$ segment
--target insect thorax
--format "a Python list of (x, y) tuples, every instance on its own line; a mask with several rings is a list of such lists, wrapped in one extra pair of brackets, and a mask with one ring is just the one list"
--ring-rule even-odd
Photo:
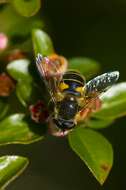
[(83, 95), (84, 93), (85, 87), (84, 89), (85, 84), (85, 80), (83, 76), (79, 73), (74, 71), (70, 71), (66, 72), (63, 76), (63, 78), (59, 85), (59, 89), (61, 93), (69, 94), (74, 96), (79, 97)]

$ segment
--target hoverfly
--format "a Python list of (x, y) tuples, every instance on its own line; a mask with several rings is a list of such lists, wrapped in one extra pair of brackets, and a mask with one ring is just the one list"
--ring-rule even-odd
[(55, 54), (49, 57), (44, 57), (39, 53), (36, 58), (36, 63), (37, 69), (48, 91), (50, 98), (48, 105), (50, 112), (48, 120), (50, 127), (55, 128), (59, 131), (53, 134), (57, 136), (64, 136), (72, 129), (76, 126), (78, 122), (83, 120), (88, 117), (92, 111), (95, 111), (99, 109), (101, 105), (101, 102), (99, 97), (101, 93), (105, 92), (106, 90), (118, 80), (119, 76), (119, 72), (117, 71), (105, 73), (93, 79), (86, 83), (84, 76), (78, 72), (73, 70), (67, 70), (67, 62), (65, 58), (61, 56)]

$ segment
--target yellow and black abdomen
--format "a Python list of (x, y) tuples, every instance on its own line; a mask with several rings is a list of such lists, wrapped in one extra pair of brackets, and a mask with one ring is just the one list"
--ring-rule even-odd
[(63, 76), (63, 78), (59, 85), (59, 87), (60, 91), (65, 93), (68, 94), (69, 94), (80, 97), (82, 94), (84, 90), (85, 82), (85, 80), (83, 76), (78, 72), (74, 71), (67, 71)]

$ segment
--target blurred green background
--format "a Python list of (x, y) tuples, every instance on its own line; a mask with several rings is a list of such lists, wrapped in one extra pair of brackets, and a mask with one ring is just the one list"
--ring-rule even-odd
[[(97, 1), (91, 0), (87, 1), (81, 0), (76, 1), (74, 0), (52, 0), (54, 1), (45, 0), (41, 9), (41, 17), (45, 19), (46, 27), (54, 43), (55, 48), (57, 52), (67, 57), (80, 56), (90, 57), (100, 62), (102, 67), (102, 72), (114, 70), (119, 70), (121, 74), (119, 81), (126, 80), (126, 35), (126, 1), (122, 0), (115, 0), (117, 1), (109, 0), (104, 1), (96, 0)], [(15, 190), (28, 189), (33, 190), (37, 189), (52, 190), (95, 190), (117, 190), (125, 188), (126, 154), (126, 125), (125, 118), (120, 119), (109, 128), (101, 131), (108, 139), (112, 143), (114, 150), (114, 165), (108, 178), (102, 188), (97, 182), (84, 164), (72, 151), (69, 147), (66, 138), (61, 138), (49, 137), (41, 142), (25, 146), (23, 145), (10, 145), (0, 148), (0, 155), (12, 154), (16, 154), (29, 157), (30, 161), (30, 164), (27, 170), (15, 181), (6, 189), (11, 190)], [(4, 19), (3, 21), (2, 20), (4, 26)]]

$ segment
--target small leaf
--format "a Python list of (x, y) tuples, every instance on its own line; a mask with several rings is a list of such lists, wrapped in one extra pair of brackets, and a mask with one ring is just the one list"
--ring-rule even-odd
[(27, 104), (30, 100), (32, 97), (31, 98), (33, 88), (32, 90), (32, 83), (31, 82), (23, 81), (21, 82), (19, 82), (16, 87), (16, 93), (18, 98), (22, 104), (22, 105), (27, 106)]
[(1, 190), (5, 188), (8, 184), (21, 174), (27, 166), (28, 164), (28, 159), (23, 157), (17, 156), (4, 156), (0, 157), (0, 188)]
[(0, 120), (6, 115), (9, 109), (9, 105), (6, 100), (7, 99), (4, 99), (0, 98)]
[(111, 87), (108, 91), (104, 93), (101, 97), (102, 103), (103, 101), (101, 109), (97, 112), (93, 114), (93, 117), (102, 118), (114, 118), (112, 119), (116, 118), (126, 115), (126, 82), (122, 82), (122, 83), (117, 84)]
[(14, 6), (17, 12), (23, 16), (28, 17), (35, 15), (37, 13), (41, 6), (41, 0), (11, 0), (12, 5)]
[(21, 81), (17, 83), (16, 88), (16, 94), (20, 102), (23, 106), (27, 106), (34, 103), (35, 102), (41, 99), (42, 99), (42, 95), (41, 95), (39, 90), (36, 85), (32, 82), (26, 81)]
[(16, 86), (16, 93), (19, 100), (23, 106), (27, 106), (27, 104), (31, 102), (31, 103), (37, 98), (39, 93), (37, 88), (35, 88), (35, 84), (34, 83), (31, 74), (30, 76), (29, 67), (30, 63), (29, 60), (25, 59), (19, 59), (21, 60), (17, 60), (10, 62), (7, 66), (7, 70), (10, 75), (16, 80), (18, 81), (17, 85)]
[(92, 76), (97, 74), (99, 72), (100, 68), (100, 67), (99, 63), (95, 61), (92, 59), (84, 57), (77, 57), (69, 59), (69, 67), (70, 69), (79, 70), (86, 78), (87, 79), (91, 78)]
[(51, 38), (48, 36), (48, 34), (43, 31), (38, 29), (34, 29), (32, 33), (32, 37), (33, 45), (35, 53), (36, 56), (38, 53), (39, 53), (45, 56), (49, 55), (55, 52), (54, 51), (54, 50)]
[(32, 81), (32, 78), (29, 72), (29, 69), (30, 61), (26, 59), (21, 59), (19, 60), (15, 60), (11, 62), (7, 65), (7, 69), (8, 73), (12, 76), (11, 77), (18, 81), (24, 80), (25, 81)]
[(24, 114), (15, 114), (6, 118), (0, 122), (0, 145), (9, 144), (17, 143), (18, 144), (29, 144), (36, 141), (43, 139), (44, 129), (45, 131), (45, 126), (43, 125), (39, 125), (34, 123), (34, 122), (27, 118), (26, 119)]
[(111, 169), (113, 162), (113, 152), (112, 147), (110, 144), (103, 136), (96, 132), (90, 129), (79, 127), (72, 131), (69, 135), (69, 142), (71, 147), (80, 158), (84, 161), (87, 166), (91, 171), (95, 177), (99, 182), (102, 185), (105, 181)]
[[(34, 28), (42, 28), (44, 25), (44, 23), (41, 17), (41, 20), (39, 16), (30, 17), (30, 18), (23, 17), (16, 12), (9, 3), (8, 5), (4, 6), (4, 10), (3, 8), (0, 12), (0, 30), (1, 32), (6, 34), (9, 38), (9, 42), (13, 43), (15, 46), (17, 43), (18, 47), (17, 46), (18, 50), (21, 44), (22, 46), (22, 40), (25, 43), (30, 36), (31, 30)], [(4, 23), (3, 25), (3, 21), (4, 19)], [(9, 0), (11, 4), (11, 1)], [(12, 37), (12, 41), (11, 39)]]

